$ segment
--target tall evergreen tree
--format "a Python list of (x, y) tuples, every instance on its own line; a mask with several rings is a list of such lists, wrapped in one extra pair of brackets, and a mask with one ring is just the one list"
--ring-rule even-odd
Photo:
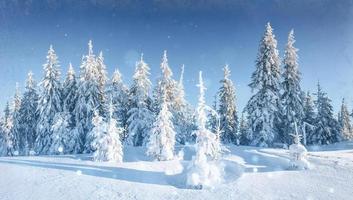
[(38, 113), (37, 136), (35, 144), (35, 149), (36, 153), (41, 154), (48, 154), (52, 141), (52, 132), (51, 128), (55, 122), (54, 123), (54, 118), (57, 113), (62, 111), (62, 87), (60, 81), (60, 72), (58, 59), (52, 46), (50, 46), (47, 57), (47, 61), (44, 65), (44, 77), (40, 84), (40, 91), (38, 103)]
[(302, 122), (304, 115), (302, 98), (301, 95), (302, 93), (300, 85), (300, 72), (299, 72), (297, 59), (298, 59), (297, 53), (298, 49), (293, 46), (295, 42), (294, 36), (294, 32), (295, 31), (291, 30), (288, 36), (288, 40), (287, 44), (283, 63), (284, 67), (284, 71), (282, 75), (283, 79), (282, 86), (284, 92), (281, 97), (283, 106), (283, 113), (282, 122), (283, 128), (278, 139), (282, 142), (288, 144), (292, 144), (292, 139), (291, 134), (295, 134), (295, 123), (300, 127), (302, 126)]
[(305, 124), (305, 137), (306, 141), (310, 140), (310, 136), (312, 135), (315, 128), (314, 126), (316, 117), (314, 101), (312, 96), (311, 96), (310, 92), (307, 92), (307, 93), (304, 100), (304, 116), (303, 121)]
[(184, 84), (183, 82), (184, 78), (184, 65), (182, 65), (181, 70), (181, 74), (178, 82), (176, 88), (176, 92), (174, 102), (174, 108), (172, 114), (174, 115), (173, 118), (173, 122), (176, 133), (176, 142), (180, 144), (185, 144), (186, 142), (190, 142), (194, 140), (192, 134), (195, 129), (196, 129), (194, 116), (193, 115), (193, 111), (190, 104), (186, 101), (185, 97)]
[(320, 84), (318, 83), (317, 87), (318, 87), (316, 95), (317, 97), (315, 103), (317, 111), (317, 116), (315, 122), (315, 129), (313, 133), (310, 137), (308, 143), (318, 145), (329, 144), (337, 142), (340, 140), (340, 128), (338, 123), (336, 119), (334, 118), (333, 113), (333, 108), (331, 104), (331, 100), (327, 97), (327, 95), (321, 88)]
[(263, 38), (260, 43), (259, 50), (256, 62), (256, 71), (252, 74), (250, 86), (254, 94), (249, 101), (246, 107), (249, 125), (248, 138), (251, 142), (252, 145), (261, 146), (271, 146), (278, 136), (278, 125), (280, 122), (280, 113), (281, 109), (280, 104), (280, 61), (277, 48), (277, 42), (273, 33), (273, 29), (268, 22)]
[(69, 67), (67, 73), (66, 78), (63, 84), (63, 110), (71, 115), (69, 121), (69, 127), (74, 128), (76, 124), (75, 121), (75, 112), (74, 112), (76, 107), (78, 95), (77, 94), (78, 87), (74, 69), (71, 63), (70, 62)]
[(34, 151), (34, 147), (35, 141), (37, 136), (36, 131), (38, 116), (38, 111), (37, 113), (38, 105), (38, 95), (36, 86), (36, 82), (33, 77), (33, 73), (29, 71), (25, 89), (26, 89), (23, 95), (21, 102), (21, 106), (19, 110), (20, 134), (21, 132), (20, 145), (20, 155), (28, 155), (32, 151)]
[(240, 145), (249, 145), (250, 143), (250, 142), (247, 137), (249, 128), (248, 129), (249, 125), (247, 122), (247, 118), (243, 115), (245, 114), (243, 112), (240, 119), (239, 128), (239, 132), (238, 137), (239, 141), (238, 139)]
[(84, 152), (89, 153), (93, 151), (91, 144), (94, 137), (93, 136), (91, 131), (93, 127), (92, 121), (94, 109), (102, 116), (106, 113), (104, 113), (104, 107), (102, 88), (102, 84), (99, 80), (99, 74), (98, 70), (96, 57), (93, 53), (93, 48), (92, 41), (89, 41), (88, 46), (88, 55), (84, 56), (80, 68), (80, 78), (78, 86), (78, 96), (77, 103), (75, 109), (76, 125), (77, 131), (81, 139), (80, 143), (84, 146), (81, 147)]
[(349, 112), (346, 104), (344, 99), (342, 99), (342, 102), (340, 111), (338, 116), (338, 120), (341, 130), (342, 135), (344, 140), (349, 140), (353, 139), (353, 128), (351, 124)]
[(147, 145), (147, 154), (153, 157), (158, 160), (169, 160), (173, 159), (174, 155), (175, 135), (174, 127), (171, 119), (172, 115), (168, 108), (168, 104), (166, 100), (166, 95), (163, 95), (162, 107), (157, 116), (152, 128)]
[(15, 155), (19, 155), (20, 153), (20, 149), (22, 149), (24, 148), (21, 143), (21, 140), (23, 137), (21, 130), (20, 114), (21, 102), (21, 95), (19, 89), (19, 85), (20, 84), (16, 83), (15, 96), (14, 94), (12, 105), (12, 113), (11, 111), (12, 122), (11, 137), (12, 137), (11, 140), (13, 143), (14, 153)]
[(220, 134), (221, 140), (225, 143), (236, 143), (237, 136), (238, 120), (236, 104), (236, 100), (235, 87), (233, 83), (230, 78), (231, 73), (227, 64), (224, 69), (224, 78), (220, 81), (222, 85), (218, 92), (219, 100), (219, 107), (218, 112), (220, 116), (220, 124), (221, 136)]
[(125, 141), (128, 131), (127, 132), (128, 127), (127, 127), (129, 104), (129, 91), (127, 86), (123, 83), (122, 76), (117, 68), (114, 73), (110, 84), (109, 93), (114, 109), (113, 117), (118, 122), (117, 126), (122, 127), (123, 129), (122, 134), (119, 138), (123, 141)]
[(151, 83), (148, 77), (150, 75), (149, 71), (150, 69), (143, 59), (143, 55), (141, 55), (141, 59), (137, 62), (135, 72), (133, 76), (133, 81), (132, 85), (130, 89), (130, 108), (128, 112), (129, 117), (128, 120), (128, 134), (127, 143), (136, 146), (140, 146), (145, 144), (147, 137), (147, 133), (149, 132), (151, 125), (153, 114), (151, 110), (151, 100), (149, 96), (149, 92), (151, 87)]

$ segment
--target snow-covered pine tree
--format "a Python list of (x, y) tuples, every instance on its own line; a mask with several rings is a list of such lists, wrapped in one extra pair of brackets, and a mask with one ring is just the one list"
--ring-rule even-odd
[(28, 155), (34, 151), (34, 146), (37, 135), (36, 132), (38, 116), (38, 111), (37, 113), (38, 105), (38, 96), (36, 82), (34, 79), (32, 72), (29, 72), (26, 83), (25, 91), (22, 98), (21, 102), (21, 106), (19, 110), (20, 134), (21, 132), (20, 141), (20, 155)]
[(124, 130), (120, 136), (121, 141), (125, 141), (127, 136), (128, 131), (126, 130), (128, 129), (127, 125), (129, 105), (129, 91), (127, 87), (123, 82), (122, 80), (122, 76), (118, 69), (116, 69), (113, 75), (110, 85), (109, 92), (108, 92), (110, 97), (113, 104), (114, 109), (113, 118), (117, 120), (117, 125), (121, 126)]
[[(315, 120), (316, 116), (315, 109), (314, 101), (310, 93), (311, 92), (307, 92), (304, 101), (304, 116), (303, 121), (305, 124), (305, 135), (303, 135), (303, 136), (306, 142), (307, 141), (309, 140), (311, 135), (312, 135), (315, 128), (314, 126), (315, 124)], [(304, 145), (306, 145), (305, 143)]]
[(12, 132), (13, 122), (10, 107), (8, 102), (7, 101), (4, 111), (4, 115), (2, 125), (4, 126), (2, 127), (3, 133), (3, 139), (5, 143), (5, 147), (3, 149), (3, 154), (9, 156), (13, 156), (14, 154), (14, 148)]
[(100, 52), (96, 59), (96, 65), (97, 63), (96, 71), (96, 75), (95, 75), (98, 82), (99, 88), (99, 96), (101, 108), (103, 111), (102, 116), (106, 116), (107, 110), (108, 112), (107, 101), (108, 103), (106, 93), (107, 88), (108, 74), (106, 68), (106, 64), (105, 66), (103, 53), (101, 50)]
[(249, 145), (250, 143), (250, 142), (247, 137), (248, 131), (249, 130), (248, 126), (249, 126), (247, 122), (247, 118), (243, 115), (245, 114), (243, 112), (240, 119), (239, 128), (239, 132), (238, 137), (240, 146), (241, 145)]
[(217, 103), (219, 102), (217, 102), (218, 100), (217, 99), (218, 95), (214, 95), (214, 98), (212, 108), (216, 112), (209, 112), (208, 116), (207, 117), (208, 121), (207, 119), (207, 124), (206, 126), (210, 131), (215, 132), (216, 132), (218, 128), (219, 130), (219, 121), (218, 117), (219, 117), (218, 113), (215, 113), (217, 112), (218, 108)]
[(168, 104), (166, 97), (166, 92), (162, 97), (163, 101), (162, 102), (161, 109), (158, 114), (152, 128), (147, 145), (147, 155), (151, 156), (158, 161), (171, 160), (174, 158), (175, 135), (174, 127), (172, 120), (172, 113), (169, 111)]
[(136, 67), (135, 72), (133, 76), (133, 81), (132, 85), (130, 89), (130, 108), (128, 112), (129, 117), (128, 120), (128, 134), (127, 143), (131, 145), (138, 146), (145, 144), (147, 138), (147, 134), (149, 133), (153, 117), (153, 113), (151, 110), (151, 100), (149, 96), (149, 92), (151, 87), (151, 83), (148, 77), (150, 73), (149, 72), (150, 69), (143, 59), (143, 55), (141, 55), (141, 59), (136, 63)]
[(329, 144), (337, 142), (341, 139), (340, 136), (340, 128), (338, 123), (336, 119), (334, 118), (333, 113), (333, 108), (331, 104), (331, 100), (327, 97), (327, 95), (321, 88), (320, 84), (318, 83), (317, 87), (318, 87), (316, 95), (317, 97), (315, 103), (317, 111), (317, 116), (315, 120), (315, 125), (314, 123), (315, 128), (314, 133), (309, 136), (309, 140), (307, 142), (310, 144), (320, 145)]
[(273, 33), (273, 30), (269, 22), (268, 23), (263, 37), (260, 43), (259, 50), (256, 62), (256, 69), (251, 78), (252, 80), (249, 85), (255, 94), (251, 98), (247, 104), (246, 109), (249, 127), (248, 138), (251, 142), (251, 145), (262, 146), (271, 146), (278, 136), (278, 125), (280, 122), (280, 114), (281, 110), (280, 101), (280, 61), (277, 48), (277, 42)]
[(74, 69), (71, 63), (69, 63), (69, 67), (67, 73), (66, 78), (63, 84), (63, 110), (71, 115), (69, 120), (69, 124), (70, 128), (74, 128), (76, 124), (75, 121), (75, 112), (74, 112), (76, 107), (78, 95), (77, 94), (78, 87)]
[(63, 84), (63, 111), (61, 119), (66, 120), (61, 123), (66, 126), (65, 123), (68, 123), (69, 133), (66, 134), (71, 136), (65, 141), (65, 146), (64, 153), (80, 153), (83, 145), (81, 140), (80, 135), (76, 126), (77, 122), (76, 121), (76, 114), (75, 110), (77, 106), (78, 98), (78, 85), (77, 80), (74, 69), (71, 63), (69, 63), (69, 67), (67, 73), (66, 78)]
[(200, 91), (199, 97), (198, 106), (196, 110), (197, 122), (197, 130), (195, 131), (196, 137), (196, 142), (195, 146), (196, 154), (193, 158), (187, 172), (187, 185), (196, 188), (211, 187), (221, 181), (221, 174), (220, 170), (217, 165), (213, 165), (212, 161), (216, 159), (220, 156), (221, 152), (221, 147), (219, 138), (215, 137), (217, 136), (206, 128), (207, 118), (207, 107), (204, 96), (206, 88), (204, 85), (202, 77), (202, 73), (200, 70), (199, 77), (199, 82), (198, 86)]
[(78, 97), (74, 113), (76, 118), (76, 125), (77, 131), (80, 136), (80, 143), (84, 146), (80, 148), (84, 152), (89, 153), (93, 151), (91, 144), (93, 139), (92, 130), (93, 126), (92, 122), (94, 109), (95, 110), (100, 113), (98, 114), (103, 116), (105, 108), (103, 100), (103, 96), (101, 85), (102, 83), (98, 81), (100, 76), (98, 70), (96, 57), (93, 53), (93, 48), (92, 41), (89, 41), (88, 46), (88, 55), (84, 56), (80, 68), (80, 78), (78, 86), (78, 91), (77, 93)]
[(52, 136), (52, 142), (49, 151), (50, 154), (58, 154), (71, 153), (71, 147), (67, 145), (71, 138), (70, 132), (71, 130), (69, 126), (70, 114), (66, 112), (60, 112), (55, 115), (53, 122), (54, 122), (51, 128)]
[(218, 113), (220, 116), (220, 130), (221, 130), (220, 134), (221, 140), (225, 143), (231, 143), (236, 144), (238, 127), (238, 120), (236, 104), (236, 98), (235, 87), (230, 77), (231, 73), (228, 65), (225, 65), (224, 69), (224, 78), (220, 82), (222, 85), (218, 92), (219, 100), (219, 104)]
[(162, 75), (157, 82), (157, 86), (155, 88), (153, 92), (153, 109), (156, 114), (158, 114), (161, 109), (163, 101), (163, 97), (168, 104), (170, 112), (171, 111), (173, 111), (174, 107), (174, 99), (175, 101), (177, 82), (172, 78), (173, 74), (172, 71), (169, 66), (168, 61), (167, 55), (167, 51), (165, 50), (163, 55), (162, 60), (160, 67), (162, 71)]
[(44, 65), (44, 77), (40, 83), (40, 91), (38, 103), (38, 114), (37, 133), (37, 137), (35, 143), (35, 150), (37, 154), (48, 154), (52, 141), (52, 131), (51, 129), (54, 123), (54, 118), (57, 113), (62, 111), (62, 87), (60, 81), (60, 72), (58, 59), (52, 46), (50, 46), (47, 57), (47, 61)]
[(341, 108), (338, 116), (338, 120), (341, 130), (342, 135), (344, 140), (349, 140), (353, 139), (353, 130), (350, 119), (350, 115), (346, 104), (344, 98), (342, 100)]
[(23, 138), (23, 136), (21, 130), (20, 113), (19, 111), (21, 107), (21, 95), (19, 89), (19, 85), (20, 84), (16, 83), (15, 96), (14, 94), (12, 105), (12, 109), (11, 113), (12, 121), (13, 125), (11, 130), (11, 134), (10, 134), (12, 138), (10, 139), (13, 143), (14, 156), (15, 155), (19, 155), (21, 150), (24, 148), (23, 144), (25, 143), (21, 144), (21, 138)]
[(93, 129), (91, 130), (91, 134), (93, 138), (91, 145), (92, 145), (92, 149), (94, 149), (93, 158), (94, 161), (107, 161), (108, 142), (107, 137), (107, 123), (102, 119), (104, 118), (100, 116), (98, 111), (94, 111), (94, 116), (92, 120), (92, 124), (94, 125)]
[(299, 50), (294, 47), (295, 40), (294, 37), (294, 32), (292, 29), (289, 34), (284, 57), (283, 63), (284, 67), (284, 71), (282, 75), (283, 81), (282, 83), (283, 93), (281, 97), (283, 108), (282, 126), (282, 130), (279, 135), (279, 139), (282, 143), (291, 144), (292, 138), (290, 134), (295, 134), (295, 129), (294, 124), (298, 124), (298, 128), (301, 128), (304, 114), (303, 108), (303, 104), (301, 95), (302, 93), (300, 85), (300, 73), (298, 67), (298, 61), (297, 51)]
[(107, 151), (107, 161), (114, 162), (119, 162), (119, 163), (123, 161), (123, 147), (121, 142), (120, 135), (122, 135), (124, 130), (123, 128), (117, 126), (118, 122), (114, 119), (114, 113), (115, 113), (113, 104), (111, 101), (109, 108), (109, 116), (107, 126), (107, 136), (106, 134), (107, 140), (107, 146), (108, 144)]
[(175, 97), (174, 102), (174, 108), (172, 114), (174, 115), (173, 118), (173, 122), (176, 133), (176, 142), (180, 144), (185, 144), (186, 142), (190, 142), (194, 140), (192, 134), (195, 129), (196, 129), (195, 122), (193, 114), (193, 111), (190, 104), (186, 101), (185, 96), (184, 85), (183, 81), (184, 77), (184, 65), (182, 65), (181, 70), (180, 78), (178, 83), (177, 84)]

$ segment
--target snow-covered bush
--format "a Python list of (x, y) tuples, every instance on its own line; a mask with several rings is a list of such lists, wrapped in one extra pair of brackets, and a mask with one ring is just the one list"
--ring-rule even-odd
[(301, 137), (297, 132), (296, 135), (292, 135), (294, 138), (294, 142), (293, 144), (289, 146), (290, 161), (290, 165), (289, 168), (292, 169), (300, 169), (298, 170), (309, 169), (310, 167), (310, 165), (306, 158), (307, 156), (307, 150), (300, 142)]

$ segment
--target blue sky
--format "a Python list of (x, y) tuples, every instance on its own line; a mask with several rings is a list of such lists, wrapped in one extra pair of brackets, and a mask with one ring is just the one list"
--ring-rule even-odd
[(258, 45), (267, 22), (271, 22), (276, 36), (281, 57), (283, 56), (288, 32), (294, 27), (296, 39), (296, 46), (299, 50), (299, 61), (302, 74), (302, 86), (304, 90), (315, 90), (318, 79), (333, 101), (336, 109), (344, 96), (351, 106), (353, 102), (353, 1), (319, 0), (294, 1), (266, 0), (220, 0), (216, 1), (206, 0), (195, 1), (191, 0), (148, 0), (144, 1), (128, 0), (104, 0), (100, 1), (68, 0), (46, 0), (37, 1), (25, 0), (21, 1), (5, 0), (0, 3), (0, 92), (0, 107), (13, 96), (16, 81), (23, 86), (28, 70), (33, 71), (38, 82), (42, 77), (42, 68), (49, 45), (53, 44), (61, 63), (63, 74), (65, 74), (70, 61), (78, 71), (82, 55), (87, 52), (87, 41), (92, 38), (95, 52), (102, 50), (110, 75), (117, 66), (123, 74), (125, 82), (130, 83), (135, 63), (140, 53), (144, 53), (146, 62), (150, 65), (152, 74), (151, 79), (154, 83), (160, 72), (159, 66), (163, 50), (168, 50), (169, 61), (175, 76), (179, 78), (181, 64), (185, 64), (185, 83), (187, 98), (192, 104), (196, 104), (197, 94), (196, 84), (199, 70), (203, 70), (207, 88), (207, 99), (210, 104), (220, 85), (219, 81), (222, 77), (222, 68), (227, 62), (232, 70), (232, 78), (236, 85), (239, 110), (242, 110), (251, 94), (249, 89), (250, 75), (254, 71)]

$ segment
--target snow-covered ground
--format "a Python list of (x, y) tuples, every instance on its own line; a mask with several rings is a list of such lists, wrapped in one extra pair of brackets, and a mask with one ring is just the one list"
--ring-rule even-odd
[(14, 200), (31, 199), (35, 200), (48, 199), (128, 199), (233, 199), (353, 199), (353, 142), (333, 145), (323, 148), (310, 148), (308, 159), (313, 166), (311, 170), (299, 171), (288, 171), (288, 150), (229, 146), (230, 152), (225, 154), (222, 163), (225, 167), (225, 182), (212, 189), (195, 190), (186, 188), (184, 184), (185, 178), (182, 172), (189, 162), (193, 153), (190, 147), (185, 147), (184, 162), (176, 161), (152, 162), (148, 157), (144, 156), (144, 148), (125, 148), (124, 163), (119, 164), (111, 163), (96, 163), (91, 161), (91, 156), (87, 155), (46, 156), (30, 157), (0, 157), (0, 200)]

